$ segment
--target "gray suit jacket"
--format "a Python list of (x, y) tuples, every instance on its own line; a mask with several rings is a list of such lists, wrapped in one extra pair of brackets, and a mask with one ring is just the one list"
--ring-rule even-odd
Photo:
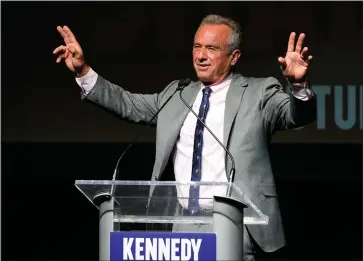
[[(235, 72), (226, 99), (223, 142), (228, 148), (236, 161), (236, 169), (235, 182), (257, 206), (262, 212), (271, 218), (268, 226), (248, 226), (248, 230), (254, 239), (265, 252), (272, 252), (284, 246), (285, 240), (273, 174), (271, 166), (268, 148), (273, 134), (278, 130), (284, 130), (305, 125), (315, 120), (316, 114), (316, 102), (314, 97), (308, 101), (302, 101), (295, 98), (290, 92), (286, 93), (276, 78), (247, 78)], [(99, 105), (116, 113), (125, 119), (135, 122), (148, 121), (164, 103), (169, 96), (176, 90), (178, 81), (174, 81), (158, 94), (137, 94), (129, 92), (99, 76), (95, 87), (85, 98)], [(161, 180), (184, 121), (189, 111), (177, 93), (160, 113), (154, 123), (157, 125), (156, 154), (151, 180)], [(193, 82), (183, 90), (183, 98), (192, 106), (197, 94), (201, 89), (199, 82)], [(231, 163), (226, 155), (226, 173), (230, 173)]]

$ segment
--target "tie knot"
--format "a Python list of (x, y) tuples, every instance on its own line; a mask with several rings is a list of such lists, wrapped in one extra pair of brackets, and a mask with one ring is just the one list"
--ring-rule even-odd
[(203, 90), (203, 95), (207, 96), (208, 98), (212, 92), (212, 89), (209, 87), (205, 87)]

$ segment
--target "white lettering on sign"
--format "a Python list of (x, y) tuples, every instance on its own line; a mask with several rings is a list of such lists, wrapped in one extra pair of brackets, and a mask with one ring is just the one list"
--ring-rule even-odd
[(202, 239), (169, 238), (123, 238), (123, 260), (189, 260), (193, 257), (193, 260), (198, 260)]
[(132, 247), (133, 242), (133, 238), (123, 238), (123, 260), (133, 260), (133, 256), (131, 247)]
[[(180, 259), (183, 260), (190, 260), (191, 258), (191, 253), (192, 249), (191, 248), (191, 244), (190, 240), (186, 239), (181, 239), (181, 254)], [(198, 257), (199, 256), (195, 257), (198, 258)], [(198, 251), (199, 253), (199, 250)]]
[(135, 256), (136, 260), (144, 260), (144, 257), (142, 253), (144, 248), (143, 246), (144, 244), (144, 238), (135, 238)]
[(145, 260), (157, 260), (157, 239), (155, 238), (152, 239), (152, 242), (150, 238), (146, 238), (145, 253)]
[(170, 239), (165, 239), (165, 242), (162, 238), (158, 238), (158, 248), (157, 246), (158, 252), (158, 260), (170, 260)]
[[(192, 251), (193, 249), (194, 256), (194, 260), (198, 260), (199, 250), (200, 250), (201, 242), (203, 240), (199, 239), (198, 239), (196, 243), (194, 239), (191, 239)], [(195, 254), (196, 253), (198, 254)]]

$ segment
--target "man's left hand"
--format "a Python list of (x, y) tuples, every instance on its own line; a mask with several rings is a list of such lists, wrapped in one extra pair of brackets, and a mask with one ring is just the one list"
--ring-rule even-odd
[(303, 43), (305, 38), (305, 34), (300, 34), (295, 47), (295, 41), (296, 33), (291, 33), (289, 38), (287, 52), (285, 57), (279, 57), (278, 60), (281, 65), (282, 70), (284, 77), (295, 83), (304, 82), (306, 78), (308, 67), (311, 62), (313, 57), (310, 55), (308, 55), (308, 48), (306, 47), (303, 48)]

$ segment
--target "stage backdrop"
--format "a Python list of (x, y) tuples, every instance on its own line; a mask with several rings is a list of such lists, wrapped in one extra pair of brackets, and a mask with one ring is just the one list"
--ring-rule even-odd
[[(4, 24), (2, 31), (2, 84), (3, 140), (11, 142), (25, 141), (38, 142), (129, 142), (142, 127), (124, 121), (80, 99), (80, 91), (72, 75), (63, 64), (56, 64), (52, 52), (54, 48), (64, 43), (56, 30), (56, 25), (67, 25), (72, 29), (83, 48), (87, 60), (94, 70), (107, 79), (133, 92), (146, 93), (160, 92), (172, 80), (195, 76), (192, 66), (191, 50), (194, 33), (204, 15), (211, 13), (217, 13), (231, 17), (241, 23), (244, 34), (243, 54), (237, 70), (247, 76), (259, 77), (276, 76), (284, 84), (276, 57), (285, 54), (289, 32), (306, 33), (306, 44), (315, 58), (309, 75), (318, 99), (318, 121), (302, 129), (276, 134), (274, 141), (298, 143), (317, 142), (361, 142), (363, 125), (362, 48), (362, 4), (358, 2), (336, 3), (320, 2), (316, 3), (254, 2), (205, 2), (153, 3), (137, 2), (79, 3), (71, 2), (25, 3), (9, 2), (1, 5)], [(140, 141), (154, 141), (155, 134), (152, 128)]]

